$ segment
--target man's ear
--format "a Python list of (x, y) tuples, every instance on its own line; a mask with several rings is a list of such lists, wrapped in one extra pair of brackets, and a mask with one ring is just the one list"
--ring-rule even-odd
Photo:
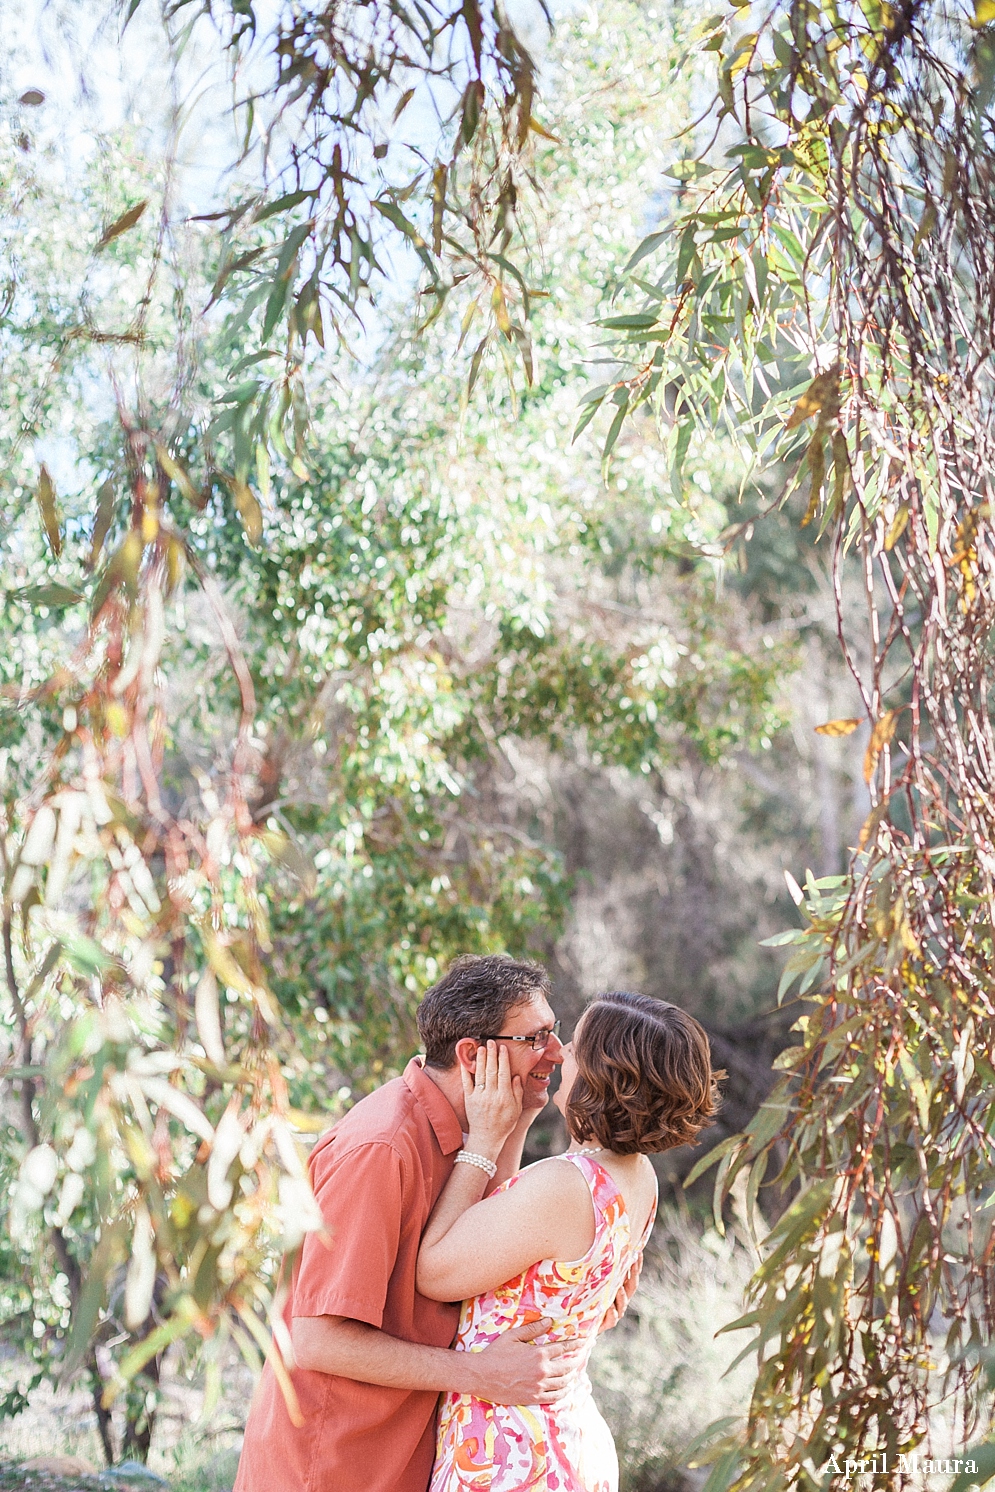
[(457, 1065), (466, 1069), (473, 1074), (476, 1070), (476, 1058), (480, 1043), (475, 1038), (462, 1038), (455, 1045), (455, 1056)]

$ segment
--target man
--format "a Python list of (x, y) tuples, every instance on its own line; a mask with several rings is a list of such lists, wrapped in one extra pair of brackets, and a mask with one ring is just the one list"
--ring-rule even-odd
[(500, 1156), (495, 1185), (518, 1169), (528, 1128), (547, 1102), (550, 1075), (563, 1058), (545, 972), (537, 966), (497, 955), (461, 957), (426, 995), (417, 1015), (426, 1058), (413, 1058), (402, 1075), (361, 1101), (316, 1144), (310, 1162), (312, 1183), (329, 1235), (308, 1235), (295, 1265), (286, 1313), (296, 1360), (290, 1371), (303, 1423), (294, 1425), (273, 1372), (267, 1365), (252, 1405), (234, 1492), (426, 1492), (433, 1462), (435, 1409), (440, 1391), (468, 1392), (495, 1403), (551, 1402), (567, 1387), (579, 1363), (568, 1345), (529, 1346), (551, 1324), (546, 1320), (509, 1332), (481, 1353), (452, 1352), (459, 1307), (429, 1301), (415, 1290), (415, 1264), (420, 1237), (463, 1143), (466, 1121), (460, 1066), (474, 1069), (478, 1044), (491, 1036), (507, 1042), (512, 1071), (523, 1078), (524, 1103), (521, 1121)]

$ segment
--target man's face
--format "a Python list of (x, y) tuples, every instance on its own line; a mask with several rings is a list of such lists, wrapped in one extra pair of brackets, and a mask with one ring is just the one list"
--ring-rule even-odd
[[(526, 1042), (508, 1041), (500, 1043), (507, 1048), (512, 1076), (518, 1074), (523, 1080), (523, 1108), (533, 1110), (542, 1109), (547, 1104), (549, 1083), (552, 1071), (562, 1060), (563, 1045), (555, 1035), (549, 1035), (548, 1042), (542, 1050), (536, 1050)], [(550, 1033), (556, 1018), (546, 998), (540, 995), (528, 1002), (512, 1007), (506, 1014), (499, 1032), (486, 1034), (505, 1036), (531, 1036), (541, 1032)]]

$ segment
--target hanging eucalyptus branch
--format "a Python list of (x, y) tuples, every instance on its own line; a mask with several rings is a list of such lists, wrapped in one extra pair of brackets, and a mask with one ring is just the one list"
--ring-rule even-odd
[[(236, 480), (244, 485), (256, 467), (266, 496), (270, 450), (306, 471), (308, 338), (324, 348), (327, 336), (346, 342), (363, 337), (361, 310), (392, 279), (423, 276), (418, 323), (424, 329), (441, 314), (455, 290), (459, 297), (471, 392), (488, 349), (498, 349), (513, 385), (517, 368), (532, 383), (530, 258), (534, 248), (518, 207), (523, 185), (532, 184), (531, 147), (536, 136), (552, 138), (533, 115), (537, 64), (500, 4), (470, 0), (457, 6), (347, 3), (282, 6), (260, 26), (251, 3), (222, 0), (215, 8), (228, 40), (240, 95), (234, 112), (259, 186), (207, 218), (219, 231), (220, 251), (212, 297), (227, 311), (229, 341), (242, 351), (239, 382), (214, 421), (210, 436), (232, 439)], [(174, 0), (169, 16), (185, 23), (191, 0)], [(241, 85), (242, 76), (255, 79), (263, 68), (262, 86)]]
[[(995, 146), (991, 108), (995, 75), (995, 9), (910, 0), (899, 5), (791, 2), (768, 7), (741, 5), (702, 24), (704, 49), (718, 54), (718, 95), (706, 122), (710, 143), (677, 165), (673, 215), (633, 253), (620, 294), (628, 303), (604, 323), (622, 367), (611, 384), (591, 392), (582, 423), (613, 402), (606, 452), (638, 404), (655, 406), (671, 446), (676, 481), (696, 429), (727, 425), (758, 462), (788, 470), (784, 499), (804, 485), (834, 580), (840, 644), (860, 692), (864, 715), (819, 727), (842, 736), (869, 722), (864, 771), (872, 805), (846, 876), (809, 882), (801, 900), (806, 927), (780, 936), (793, 950), (778, 997), (798, 978), (808, 1003), (780, 1085), (745, 1133), (718, 1149), (717, 1208), (742, 1174), (750, 1210), (774, 1171), (793, 1199), (764, 1241), (744, 1327), (753, 1327), (760, 1371), (745, 1433), (712, 1441), (708, 1490), (826, 1486), (829, 1457), (887, 1455), (900, 1485), (916, 1481), (896, 1457), (931, 1444), (930, 1409), (944, 1399), (962, 1436), (989, 1426), (991, 1378), (995, 1071), (992, 962), (995, 891), (991, 632), (995, 617), (992, 505), (995, 305)], [(985, 1476), (995, 1470), (995, 1445), (974, 1452)]]
[[(66, 1279), (68, 1331), (57, 1370), (64, 1383), (86, 1366), (108, 1461), (115, 1460), (110, 1407), (138, 1381), (140, 1402), (153, 1393), (165, 1349), (190, 1334), (208, 1343), (209, 1381), (217, 1386), (224, 1343), (233, 1336), (251, 1361), (270, 1355), (295, 1415), (296, 1400), (277, 1348), (288, 1350), (270, 1261), (321, 1225), (294, 1130), (308, 1121), (291, 1109), (281, 1062), (287, 1042), (265, 971), (270, 939), (259, 875), (290, 847), (279, 833), (256, 822), (249, 799), (259, 758), (248, 736), (255, 716), (254, 686), (227, 605), (161, 501), (168, 486), (147, 438), (132, 431), (130, 524), (94, 592), (90, 618), (70, 669), (57, 671), (38, 691), (62, 706), (62, 736), (44, 756), (27, 797), (10, 781), (0, 810), (5, 992), (18, 1020), (16, 1063), (4, 1076), (19, 1086), (26, 1150), (7, 1219), (14, 1243), (54, 1248)], [(202, 804), (178, 803), (166, 758), (171, 724), (161, 658), (179, 583), (189, 564), (207, 598), (241, 705), (229, 760), (202, 782)], [(123, 1452), (147, 1457), (155, 1414), (150, 1406), (128, 1417)], [(54, 496), (40, 498), (52, 547), (62, 542)], [(93, 1350), (113, 1337), (129, 1348), (114, 1364)]]
[[(464, 339), (481, 320), (471, 379), (495, 337), (531, 371), (526, 278), (515, 264), (517, 182), (529, 167), (535, 65), (497, 6), (283, 7), (257, 36), (251, 5), (216, 6), (232, 49), (233, 78), (255, 42), (250, 74), (263, 85), (235, 108), (244, 130), (243, 177), (199, 227), (178, 221), (170, 167), (154, 229), (147, 196), (112, 213), (84, 251), (83, 282), (103, 264), (146, 266), (147, 278), (132, 305), (105, 306), (111, 276), (78, 297), (83, 313), (47, 345), (49, 372), (12, 451), (45, 430), (60, 372), (83, 349), (105, 348), (120, 423), (93, 462), (106, 480), (89, 483), (68, 522), (52, 475), (44, 464), (33, 490), (52, 574), (12, 593), (13, 604), (74, 615), (76, 650), (40, 684), (5, 683), (0, 703), (44, 719), (37, 762), (21, 769), (0, 753), (0, 864), (5, 1002), (18, 1026), (2, 1075), (13, 1085), (23, 1123), (22, 1156), (11, 1181), (8, 1244), (22, 1262), (33, 1253), (58, 1259), (57, 1308), (44, 1330), (42, 1369), (68, 1382), (83, 1368), (90, 1380), (106, 1457), (149, 1453), (160, 1363), (173, 1343), (203, 1341), (211, 1406), (230, 1338), (253, 1360), (271, 1358), (294, 1417), (291, 1357), (274, 1262), (320, 1225), (298, 1137), (317, 1122), (292, 1107), (287, 1075), (292, 1046), (272, 983), (273, 945), (264, 879), (278, 863), (311, 894), (316, 871), (270, 810), (280, 739), (259, 732), (254, 681), (229, 592), (235, 555), (263, 544), (264, 510), (289, 479), (313, 480), (304, 371), (309, 345), (362, 330), (356, 314), (397, 272), (397, 248), (416, 255), (429, 275), (421, 322), (439, 313), (456, 285), (465, 296)], [(212, 685), (234, 707), (230, 748), (179, 783), (168, 646), (186, 603), (200, 608), (220, 661)], [(183, 252), (195, 263), (217, 240), (214, 284), (195, 306), (187, 296)], [(227, 571), (203, 542), (232, 513)], [(189, 12), (182, 0), (166, 8), (175, 63)], [(126, 1399), (122, 1446), (116, 1446), (111, 1406)], [(23, 480), (10, 500), (12, 519), (33, 495)], [(34, 308), (15, 334), (31, 345)], [(37, 89), (19, 101), (29, 111), (46, 100)], [(23, 204), (12, 192), (8, 224)]]

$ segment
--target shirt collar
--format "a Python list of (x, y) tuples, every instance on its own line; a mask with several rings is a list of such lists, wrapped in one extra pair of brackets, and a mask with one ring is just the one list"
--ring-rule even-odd
[(463, 1143), (461, 1125), (451, 1105), (437, 1085), (425, 1074), (422, 1057), (413, 1057), (403, 1072), (403, 1080), (425, 1111), (443, 1154), (450, 1154), (459, 1150)]

